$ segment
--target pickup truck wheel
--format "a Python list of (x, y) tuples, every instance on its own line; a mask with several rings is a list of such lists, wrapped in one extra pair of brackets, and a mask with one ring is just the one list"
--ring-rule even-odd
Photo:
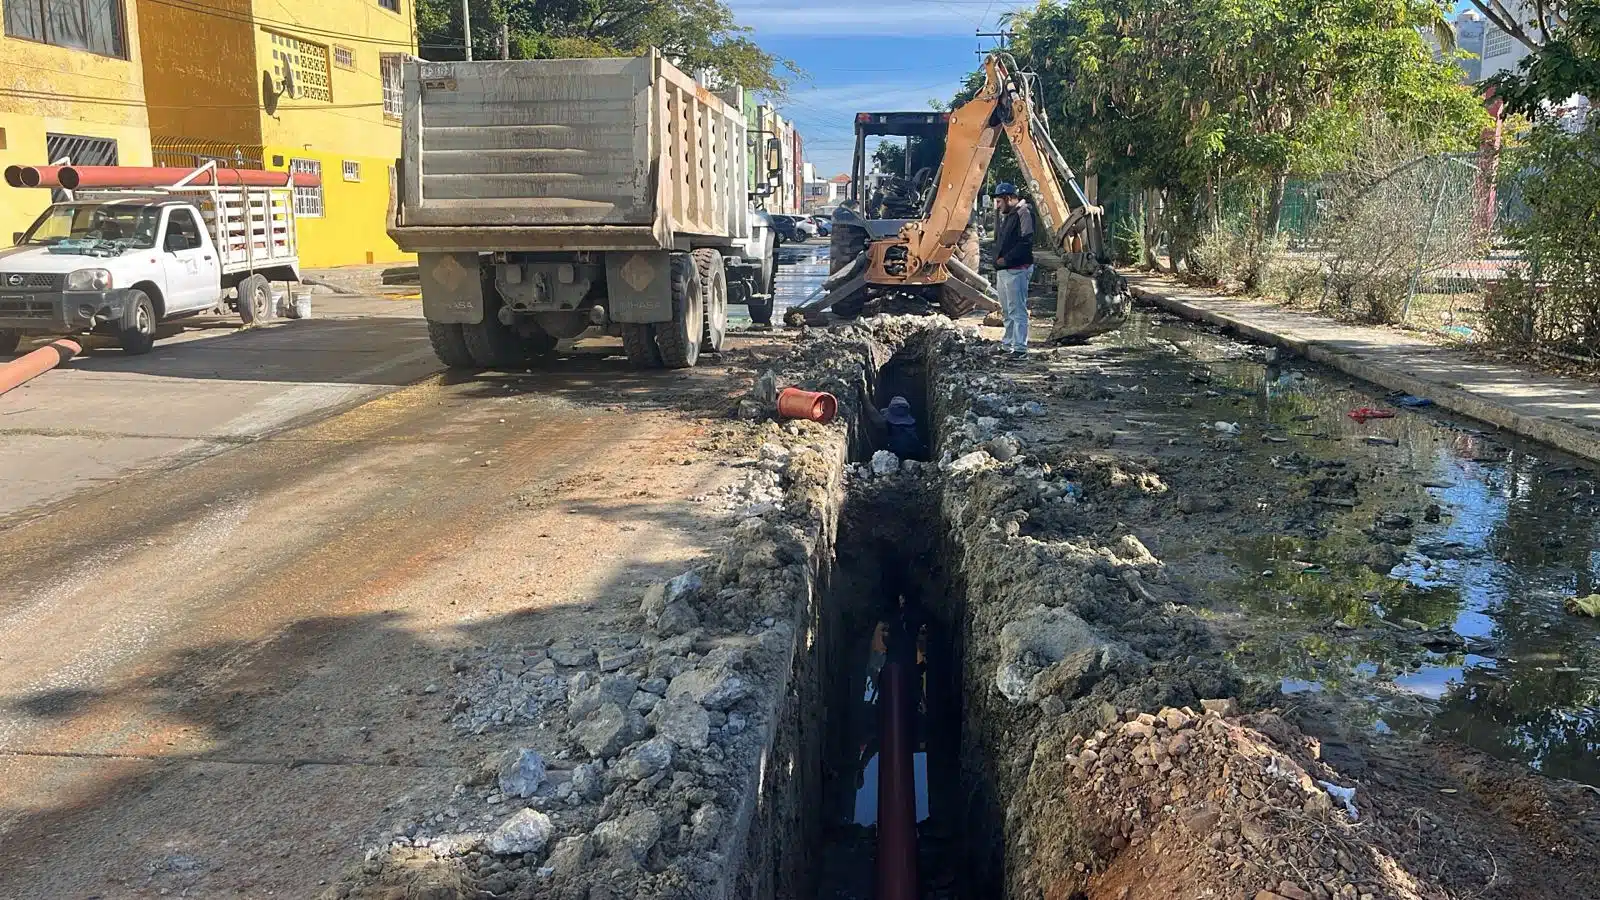
[(473, 363), (482, 368), (514, 367), (524, 361), (524, 351), (521, 338), (512, 328), (502, 323), (499, 318), (501, 303), (497, 297), (485, 296), (482, 320), (476, 324), (464, 324), (462, 328), (465, 343)]
[(754, 287), (754, 293), (766, 296), (764, 300), (752, 300), (747, 303), (747, 308), (753, 323), (768, 326), (772, 325), (772, 315), (774, 310), (776, 273), (775, 246), (769, 236), (769, 245), (764, 248), (758, 283)]
[(694, 258), (689, 253), (672, 253), (670, 273), (673, 320), (656, 326), (656, 341), (665, 366), (669, 368), (692, 368), (698, 360), (705, 326), (703, 297)]
[(636, 369), (651, 369), (660, 368), (664, 365), (661, 354), (656, 342), (655, 326), (648, 324), (623, 324), (620, 329), (625, 352), (630, 364)]
[(0, 355), (9, 355), (15, 353), (22, 340), (22, 335), (17, 332), (0, 330)]
[(154, 346), (157, 322), (153, 302), (143, 291), (134, 290), (129, 292), (121, 326), (117, 333), (118, 343), (127, 355), (141, 355), (150, 352)]
[(237, 289), (239, 294), (238, 308), (242, 320), (246, 325), (265, 324), (273, 320), (275, 311), (270, 285), (266, 278), (258, 274), (252, 274), (240, 283)]
[(717, 249), (703, 248), (692, 252), (701, 289), (704, 324), (701, 351), (720, 353), (724, 347), (727, 321), (728, 290), (725, 260)]
[(474, 363), (466, 344), (461, 325), (456, 323), (441, 323), (429, 321), (427, 325), (429, 340), (436, 357), (449, 368), (472, 368)]

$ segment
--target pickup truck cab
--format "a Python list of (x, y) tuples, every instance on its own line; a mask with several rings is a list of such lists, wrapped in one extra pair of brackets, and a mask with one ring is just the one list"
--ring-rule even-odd
[[(213, 188), (186, 195), (140, 193), (78, 198), (50, 205), (27, 231), (14, 236), (16, 246), (0, 251), (0, 353), (13, 353), (24, 336), (92, 332), (114, 336), (127, 354), (149, 353), (159, 323), (234, 305), (246, 323), (269, 319), (275, 312), (269, 280), (298, 281), (298, 264), (294, 256), (292, 202), (275, 203), (265, 190)], [(255, 228), (246, 227), (244, 210), (254, 208)]]

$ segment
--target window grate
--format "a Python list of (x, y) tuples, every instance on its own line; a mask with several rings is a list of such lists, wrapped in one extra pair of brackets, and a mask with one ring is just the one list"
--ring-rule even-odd
[(348, 70), (355, 70), (356, 66), (355, 61), (355, 54), (353, 49), (342, 45), (334, 45), (332, 49), (333, 59), (335, 66)]
[(292, 77), (294, 90), (291, 96), (296, 99), (305, 99), (327, 102), (332, 102), (328, 47), (274, 32), (267, 32), (271, 35), (274, 73), (280, 84)]
[[(68, 158), (76, 166), (114, 166), (119, 164), (117, 142), (113, 139), (84, 136), (46, 133), (46, 152), (47, 162), (52, 163)], [(52, 202), (60, 202), (66, 199), (66, 193), (58, 189), (52, 191)]]
[[(296, 215), (306, 217), (323, 217), (325, 212), (323, 187), (294, 187), (294, 201)], [(290, 172), (314, 174), (320, 178), (322, 171), (321, 161), (305, 159), (290, 159)]]
[(348, 182), (361, 182), (360, 165), (359, 161), (352, 161), (346, 160), (342, 162), (342, 169), (343, 179)]

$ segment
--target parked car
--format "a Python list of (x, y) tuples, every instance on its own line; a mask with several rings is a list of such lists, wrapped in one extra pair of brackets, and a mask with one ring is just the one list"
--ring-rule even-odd
[(817, 229), (817, 234), (824, 237), (831, 236), (832, 226), (831, 219), (820, 215), (814, 215), (809, 218)]
[(771, 218), (776, 232), (782, 241), (788, 243), (802, 243), (817, 234), (815, 226), (799, 217), (791, 215), (771, 214)]

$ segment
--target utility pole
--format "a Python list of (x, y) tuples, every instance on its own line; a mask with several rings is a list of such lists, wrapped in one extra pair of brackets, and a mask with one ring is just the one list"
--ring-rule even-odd
[(499, 58), (502, 60), (509, 60), (509, 26), (507, 22), (503, 21), (499, 25), (498, 42)]
[(472, 34), (470, 12), (470, 0), (461, 0), (461, 5), (463, 24), (464, 48), (464, 57), (466, 61), (473, 61)]

